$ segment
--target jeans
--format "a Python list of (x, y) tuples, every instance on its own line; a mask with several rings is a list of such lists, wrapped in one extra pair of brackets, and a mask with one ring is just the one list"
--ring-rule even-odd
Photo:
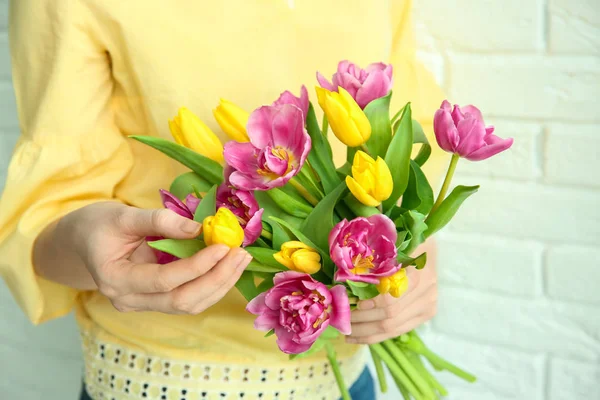
[[(349, 390), (352, 400), (375, 400), (375, 391), (374, 382), (370, 372), (367, 367), (365, 369), (355, 383), (351, 386)], [(84, 387), (81, 394), (80, 400), (92, 400), (86, 392)]]

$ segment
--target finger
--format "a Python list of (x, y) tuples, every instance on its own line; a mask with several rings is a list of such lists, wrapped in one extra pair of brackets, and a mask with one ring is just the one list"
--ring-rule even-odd
[[(389, 295), (381, 295), (372, 299), (359, 301), (357, 305), (358, 310), (370, 310), (374, 308), (379, 308), (386, 307), (391, 304), (396, 302), (399, 300)], [(420, 280), (419, 271), (411, 266), (406, 268), (406, 272), (408, 280), (408, 287), (406, 291), (400, 298), (404, 298), (410, 293), (414, 291), (419, 285)]]
[(162, 265), (154, 263), (135, 264), (127, 260), (120, 260), (121, 264), (108, 267), (113, 270), (110, 279), (121, 295), (137, 293), (147, 293), (168, 292), (205, 274), (231, 251), (226, 245), (214, 245), (206, 248), (188, 258), (178, 260), (171, 263)]
[(391, 338), (394, 338), (415, 329), (421, 325), (425, 322), (429, 320), (426, 316), (420, 315), (410, 320), (399, 326), (395, 329), (387, 333), (383, 333), (375, 334), (364, 336), (354, 336), (354, 325), (352, 335), (346, 337), (346, 342), (352, 344), (373, 344), (382, 342)]
[(146, 242), (142, 242), (142, 244), (137, 247), (134, 251), (129, 258), (129, 260), (135, 263), (157, 263), (157, 258), (155, 252)]
[(358, 309), (351, 313), (351, 322), (367, 322), (383, 320), (390, 318), (396, 315), (396, 310), (402, 308), (402, 298), (395, 298), (388, 294), (384, 294), (370, 300), (366, 300), (359, 302)]
[(193, 238), (199, 235), (201, 228), (201, 224), (188, 218), (182, 216), (168, 209), (158, 209), (150, 210), (128, 207), (118, 216), (118, 223), (120, 228), (123, 233), (139, 238), (150, 236), (160, 236), (168, 238), (179, 239)]
[(145, 294), (134, 294), (124, 297), (121, 302), (131, 310), (149, 310), (172, 314), (197, 314), (220, 300), (235, 283), (252, 258), (243, 249), (232, 249), (229, 254), (213, 267), (210, 272), (167, 293)]

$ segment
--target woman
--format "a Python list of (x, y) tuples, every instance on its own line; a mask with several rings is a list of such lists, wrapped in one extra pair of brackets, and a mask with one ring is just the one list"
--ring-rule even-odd
[[(315, 70), (331, 71), (339, 60), (350, 59), (362, 65), (378, 60), (394, 63), (397, 105), (411, 99), (415, 116), (430, 131), (431, 116), (443, 97), (429, 76), (416, 61), (410, 30), (410, 1), (373, 2), (366, 7), (364, 1), (268, 0), (205, 2), (192, 1), (42, 0), (14, 0), (10, 10), (10, 36), (13, 76), (22, 134), (14, 153), (0, 207), (0, 272), (27, 316), (36, 324), (64, 315), (75, 309), (82, 336), (86, 369), (84, 398), (214, 399), (335, 399), (340, 395), (322, 354), (294, 362), (288, 361), (270, 338), (252, 328), (253, 317), (244, 310), (245, 302), (232, 287), (251, 258), (244, 250), (211, 246), (191, 258), (160, 266), (143, 240), (147, 235), (189, 239), (198, 233), (199, 225), (160, 208), (158, 188), (166, 188), (182, 168), (154, 150), (128, 139), (127, 134), (169, 136), (167, 122), (181, 105), (190, 108), (219, 133), (210, 112), (222, 96), (249, 110), (272, 102), (281, 91), (314, 81)], [(435, 270), (431, 266), (420, 273), (410, 270), (411, 290), (397, 301), (385, 296), (361, 303), (353, 316), (353, 335), (337, 347), (344, 376), (355, 399), (373, 399), (374, 393), (363, 355), (355, 344), (375, 343), (415, 328), (435, 313)]]

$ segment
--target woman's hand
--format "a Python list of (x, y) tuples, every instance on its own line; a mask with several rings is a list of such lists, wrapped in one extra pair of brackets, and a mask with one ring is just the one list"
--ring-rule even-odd
[(201, 225), (166, 209), (144, 210), (112, 202), (102, 202), (85, 207), (71, 213), (46, 229), (37, 240), (34, 250), (34, 264), (38, 273), (48, 279), (80, 289), (97, 289), (110, 300), (118, 311), (156, 311), (172, 314), (198, 314), (219, 301), (235, 284), (251, 259), (250, 255), (241, 248), (230, 249), (223, 245), (210, 246), (191, 257), (163, 265), (157, 264), (154, 252), (145, 242), (146, 236), (159, 236), (176, 239), (190, 239), (199, 235)]
[(359, 302), (357, 310), (352, 312), (352, 334), (346, 338), (347, 343), (364, 344), (372, 344), (396, 337), (412, 330), (431, 319), (436, 314), (437, 306), (437, 282), (435, 245), (431, 242), (427, 242), (417, 248), (414, 254), (420, 254), (426, 251), (428, 260), (425, 269), (417, 270), (413, 267), (407, 268), (407, 274), (409, 281), (409, 286), (406, 292), (399, 298), (394, 298), (388, 294), (378, 296), (373, 299)]

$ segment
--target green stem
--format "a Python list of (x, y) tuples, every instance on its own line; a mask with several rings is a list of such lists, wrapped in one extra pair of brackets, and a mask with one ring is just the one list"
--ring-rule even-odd
[(442, 186), (437, 199), (429, 214), (430, 216), (438, 208), (443, 201), (449, 188), (450, 184), (456, 168), (456, 166), (460, 157), (458, 154), (453, 154), (450, 163), (449, 167)]
[(383, 345), (392, 355), (400, 366), (411, 379), (427, 399), (433, 399), (436, 397), (428, 382), (425, 380), (401, 350), (397, 346), (393, 341), (384, 341)]
[(305, 187), (300, 184), (296, 179), (297, 178), (292, 178), (289, 182), (302, 196), (304, 198), (311, 204), (315, 207), (318, 203), (318, 200), (307, 191)]
[(361, 150), (363, 151), (370, 156), (371, 155), (369, 150), (365, 143), (364, 143), (360, 145)]
[(417, 388), (391, 355), (389, 354), (381, 344), (374, 344), (370, 346), (377, 354), (387, 366), (397, 383), (398, 387), (402, 387), (406, 389), (416, 400), (422, 400), (423, 398), (421, 394)]
[(325, 346), (327, 353), (327, 357), (330, 363), (343, 399), (344, 400), (351, 400), (350, 395), (343, 378), (341, 372), (339, 365), (337, 361), (335, 350), (331, 342), (327, 341)]
[(264, 229), (263, 229), (261, 233), (261, 236), (272, 241), (273, 237), (272, 233), (269, 232)]
[(328, 133), (328, 129), (329, 123), (328, 125), (328, 120), (325, 114), (323, 116), (322, 129), (322, 133), (325, 138), (326, 138)]
[(427, 348), (424, 352), (423, 356), (427, 358), (430, 363), (434, 366), (440, 369), (446, 370), (466, 381), (472, 383), (476, 381), (476, 377), (460, 368), (448, 361), (439, 356)]
[(382, 360), (381, 359), (374, 350), (370, 347), (369, 347), (373, 360), (376, 371), (379, 384), (381, 393), (386, 393), (387, 391), (387, 384), (385, 374), (383, 368)]
[(441, 396), (446, 396), (448, 393), (444, 386), (429, 372), (421, 360), (419, 355), (409, 350), (405, 352), (406, 355), (415, 367), (425, 378), (438, 392)]

